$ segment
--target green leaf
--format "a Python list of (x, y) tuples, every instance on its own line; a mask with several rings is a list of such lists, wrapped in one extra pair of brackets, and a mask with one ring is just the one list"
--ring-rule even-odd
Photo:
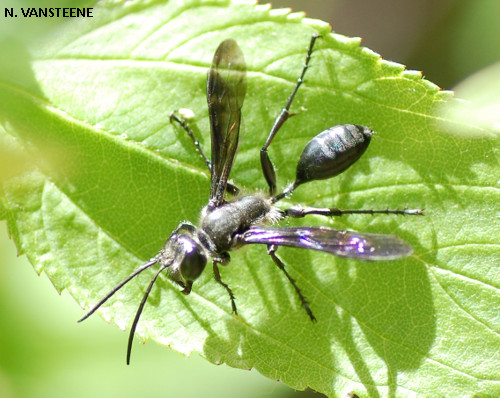
[[(240, 316), (233, 316), (226, 291), (214, 281), (210, 268), (199, 278), (190, 296), (185, 296), (165, 277), (156, 283), (136, 331), (142, 339), (151, 338), (184, 354), (199, 352), (210, 361), (246, 369), (255, 367), (261, 374), (301, 390), (307, 386), (331, 396), (343, 396), (350, 391), (363, 396), (494, 396), (498, 394), (499, 295), (498, 168), (498, 143), (487, 129), (443, 116), (443, 106), (452, 107), (458, 102), (413, 71), (385, 61), (353, 39), (330, 33), (327, 24), (245, 1), (210, 1), (104, 2), (94, 8), (94, 18), (67, 23), (24, 50), (24, 56), (4, 65), (0, 83), (1, 144), (11, 160), (1, 162), (0, 216), (4, 217), (20, 253), (25, 253), (38, 273), (45, 271), (58, 291), (66, 289), (87, 310), (141, 263), (156, 254), (179, 221), (196, 221), (209, 193), (209, 174), (185, 133), (169, 122), (168, 113), (182, 107), (194, 110), (193, 126), (206, 153), (210, 148), (205, 92), (206, 73), (216, 46), (228, 36), (237, 40), (245, 55), (249, 75), (240, 147), (231, 178), (248, 192), (266, 189), (258, 161), (259, 150), (298, 78), (312, 32), (321, 33), (307, 75), (291, 110), (296, 113), (278, 134), (270, 149), (281, 187), (292, 180), (300, 151), (315, 134), (338, 123), (358, 123), (378, 131), (364, 157), (338, 178), (302, 185), (288, 203), (347, 208), (426, 208), (426, 217), (362, 216), (306, 219), (301, 224), (399, 235), (415, 248), (414, 255), (400, 262), (364, 263), (298, 249), (280, 249), (279, 253), (309, 301), (319, 322), (311, 324), (289, 283), (268, 257), (264, 246), (246, 247), (232, 253), (232, 264), (220, 272), (235, 293)], [(128, 329), (153, 270), (132, 280), (100, 310), (102, 317)], [(449, 132), (473, 131), (474, 140)]]

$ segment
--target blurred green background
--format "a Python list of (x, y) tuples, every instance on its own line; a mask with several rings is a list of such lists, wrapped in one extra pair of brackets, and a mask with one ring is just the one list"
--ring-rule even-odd
[[(284, 397), (321, 396), (310, 392), (296, 392), (283, 385), (264, 378), (254, 371), (232, 369), (224, 365), (215, 367), (196, 355), (188, 359), (153, 342), (135, 345), (132, 366), (125, 366), (125, 354), (127, 334), (95, 317), (82, 324), (75, 322), (84, 313), (66, 293), (59, 296), (45, 275), (38, 277), (25, 257), (16, 257), (16, 249), (7, 236), (6, 225), (2, 221), (0, 230), (0, 398), (19, 397), (137, 397), (145, 394), (150, 397), (176, 396), (185, 397)], [(273, 1), (274, 8), (291, 7), (296, 11), (305, 10), (309, 17), (328, 21), (337, 33), (363, 37), (363, 45), (381, 54), (384, 58), (406, 64), (409, 69), (423, 70), (426, 78), (446, 89), (450, 89), (464, 77), (500, 60), (500, 2), (496, 0), (419, 0), (411, 2), (396, 0), (337, 0), (289, 1)], [(13, 37), (29, 40), (29, 36), (58, 21), (23, 20), (9, 21), (2, 17), (0, 28), (0, 41)], [(67, 5), (69, 1), (2, 1), (0, 11), (5, 7), (40, 6), (54, 7)]]

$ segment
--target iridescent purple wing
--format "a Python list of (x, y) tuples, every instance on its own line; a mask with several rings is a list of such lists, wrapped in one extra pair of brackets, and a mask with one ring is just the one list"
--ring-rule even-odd
[(246, 244), (261, 244), (294, 247), (321, 251), (341, 257), (350, 258), (366, 261), (375, 261), (394, 260), (408, 256), (414, 251), (411, 247), (397, 236), (391, 235), (364, 233), (349, 231), (334, 230), (324, 227), (304, 227), (276, 228), (254, 227), (245, 232), (239, 237), (240, 241)]
[(239, 133), (241, 118), (241, 109), (246, 91), (246, 68), (243, 54), (237, 43), (231, 39), (227, 39), (220, 44), (214, 55), (211, 67), (208, 73), (207, 82), (207, 98), (209, 113), (211, 133), (211, 173), (210, 206), (215, 207), (221, 204), (238, 145)]

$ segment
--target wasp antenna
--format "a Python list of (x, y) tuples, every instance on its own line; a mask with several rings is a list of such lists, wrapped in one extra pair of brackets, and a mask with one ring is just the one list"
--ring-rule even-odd
[(155, 264), (159, 262), (159, 258), (156, 257), (142, 265), (131, 274), (125, 279), (116, 286), (102, 299), (88, 312), (87, 312), (85, 316), (78, 320), (79, 323), (85, 320), (89, 317), (98, 309), (110, 298), (127, 283), (136, 276), (143, 271)]
[(134, 334), (140, 317), (148, 297), (156, 280), (162, 271), (166, 269), (167, 267), (171, 265), (170, 263), (162, 265), (151, 281), (145, 292), (137, 311), (131, 328), (128, 341), (127, 352), (127, 357), (126, 362), (128, 366), (130, 363), (131, 350), (132, 348)]

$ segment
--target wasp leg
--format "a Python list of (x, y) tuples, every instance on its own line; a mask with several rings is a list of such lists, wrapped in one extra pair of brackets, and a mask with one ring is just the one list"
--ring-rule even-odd
[(267, 150), (278, 131), (281, 127), (291, 115), (289, 111), (294, 98), (299, 88), (303, 82), (305, 74), (308, 68), (313, 48), (316, 40), (320, 35), (316, 33), (312, 35), (308, 50), (301, 74), (297, 81), (295, 86), (285, 106), (275, 120), (268, 137), (264, 145), (261, 149), (260, 154), (261, 165), (264, 176), (269, 186), (269, 190), (270, 196), (274, 196), (276, 189), (276, 176), (274, 167), (269, 157)]
[(235, 297), (232, 291), (228, 285), (221, 280), (221, 278), (218, 266), (218, 261), (214, 259), (213, 264), (213, 270), (215, 279), (219, 284), (225, 288), (229, 295), (231, 301), (232, 311), (235, 315), (238, 315), (236, 306), (235, 301)]
[[(175, 112), (171, 112), (169, 115), (170, 120), (178, 123), (191, 139), (194, 145), (196, 150), (199, 154), (203, 160), (207, 167), (210, 173), (212, 172), (212, 166), (211, 162), (204, 153), (202, 149), (199, 141), (192, 130), (184, 118), (176, 116)], [(226, 188), (227, 192), (233, 195), (237, 195), (241, 190), (235, 185), (229, 182), (228, 181)]]
[(293, 218), (301, 218), (311, 214), (329, 216), (341, 216), (347, 214), (387, 214), (410, 215), (423, 215), (425, 210), (419, 209), (382, 209), (378, 210), (370, 209), (347, 209), (343, 210), (336, 208), (320, 208), (308, 207), (294, 206), (283, 211), (286, 216)]
[(275, 245), (268, 245), (268, 253), (271, 257), (274, 262), (280, 270), (282, 270), (285, 275), (294, 288), (299, 298), (304, 309), (310, 318), (312, 322), (316, 322), (316, 319), (305, 297), (302, 293), (300, 289), (297, 285), (295, 281), (285, 269), (285, 264), (276, 256), (277, 246)]
[(175, 112), (171, 112), (169, 115), (170, 120), (178, 123), (184, 130), (191, 139), (194, 145), (196, 150), (200, 155), (208, 168), (211, 172), (211, 162), (204, 153), (199, 142), (194, 133), (189, 126), (185, 119), (176, 115)]

